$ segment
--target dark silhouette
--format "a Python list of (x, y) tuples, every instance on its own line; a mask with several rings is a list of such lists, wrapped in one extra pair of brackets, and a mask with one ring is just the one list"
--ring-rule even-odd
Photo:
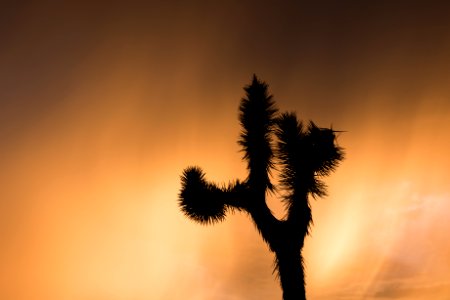
[[(268, 94), (268, 85), (260, 80), (254, 75), (252, 83), (244, 88), (247, 96), (241, 100), (239, 117), (242, 128), (239, 143), (242, 147), (249, 174), (244, 181), (237, 180), (223, 187), (206, 181), (204, 172), (198, 167), (190, 167), (185, 169), (181, 178), (182, 184), (179, 200), (181, 210), (190, 218), (202, 224), (211, 224), (225, 219), (226, 212), (235, 210), (247, 212), (251, 217), (263, 239), (275, 255), (275, 268), (278, 272), (284, 300), (293, 300), (306, 299), (303, 260), (301, 253), (305, 237), (309, 232), (312, 221), (311, 209), (308, 196), (317, 197), (326, 195), (326, 187), (321, 178), (329, 175), (343, 158), (343, 150), (335, 144), (335, 131), (327, 128), (319, 128), (311, 121), (305, 128), (294, 113), (279, 114), (271, 95)], [(277, 188), (270, 181), (271, 171), (277, 164), (280, 175), (279, 189), (283, 192), (283, 200), (286, 205), (286, 216), (279, 221), (271, 212), (266, 203), (266, 195), (268, 191), (273, 191)]]

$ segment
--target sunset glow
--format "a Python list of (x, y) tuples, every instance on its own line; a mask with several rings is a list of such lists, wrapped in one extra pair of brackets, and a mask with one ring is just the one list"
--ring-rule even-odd
[[(75, 300), (176, 299), (202, 300), (281, 299), (281, 290), (273, 274), (273, 257), (245, 214), (230, 214), (223, 223), (203, 227), (185, 218), (177, 205), (181, 171), (187, 166), (198, 165), (205, 169), (208, 179), (220, 183), (247, 176), (237, 139), (239, 135), (238, 104), (254, 72), (266, 81), (281, 110), (296, 111), (299, 118), (343, 131), (337, 141), (345, 149), (346, 159), (327, 180), (329, 197), (312, 201), (314, 225), (304, 247), (308, 299), (372, 299), (447, 300), (450, 296), (450, 220), (450, 156), (450, 39), (448, 19), (439, 5), (398, 7), (385, 5), (337, 7), (334, 3), (325, 8), (309, 4), (278, 4), (274, 1), (256, 9), (254, 1), (226, 4), (145, 4), (80, 4), (75, 1), (71, 4), (20, 4), (8, 6), (1, 24), (2, 46), (0, 50), (0, 184), (0, 299), (71, 299)], [(269, 206), (282, 216), (281, 207), (275, 199)]]

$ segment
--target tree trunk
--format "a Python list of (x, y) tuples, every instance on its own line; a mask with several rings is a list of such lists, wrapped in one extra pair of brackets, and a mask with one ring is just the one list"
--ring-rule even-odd
[(304, 272), (302, 263), (302, 259), (300, 251), (300, 247), (293, 245), (289, 245), (289, 247), (283, 247), (283, 249), (277, 249), (276, 253), (276, 257), (278, 265), (278, 270), (281, 284), (283, 292), (283, 300), (305, 300), (306, 296), (304, 280)]

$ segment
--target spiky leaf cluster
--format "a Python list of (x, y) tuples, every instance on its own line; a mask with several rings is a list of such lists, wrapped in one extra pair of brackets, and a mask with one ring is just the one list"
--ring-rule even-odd
[(226, 207), (223, 201), (221, 195), (223, 191), (215, 185), (206, 181), (205, 179), (205, 175), (201, 169), (197, 167), (190, 167), (185, 169), (181, 177), (182, 188), (179, 197), (179, 204), (184, 214), (195, 221), (204, 224), (208, 224), (225, 220), (226, 214)]
[(328, 176), (333, 171), (334, 171), (340, 162), (344, 158), (344, 154), (342, 148), (336, 145), (335, 140), (336, 138), (335, 131), (329, 128), (320, 128), (310, 121), (306, 135), (306, 139), (309, 150), (312, 170), (319, 176)]
[(281, 166), (281, 185), (288, 193), (286, 200), (292, 201), (292, 195), (296, 193), (304, 194), (309, 193), (314, 196), (324, 196), (326, 193), (326, 185), (318, 178), (328, 175), (338, 164), (343, 158), (343, 154), (342, 149), (335, 144), (335, 133), (330, 129), (317, 127), (312, 121), (305, 130), (302, 123), (298, 121), (295, 113), (284, 113), (278, 119), (276, 133), (278, 141), (277, 145), (278, 149), (277, 155)]
[(242, 128), (239, 144), (243, 147), (244, 154), (244, 158), (248, 163), (247, 167), (249, 171), (249, 182), (262, 187), (272, 189), (269, 178), (270, 169), (273, 167), (272, 162), (273, 152), (271, 146), (274, 121), (274, 117), (277, 111), (274, 104), (272, 97), (268, 92), (268, 86), (265, 82), (259, 81), (255, 75), (251, 84), (245, 87), (246, 97), (242, 99), (239, 109), (240, 112), (239, 117)]

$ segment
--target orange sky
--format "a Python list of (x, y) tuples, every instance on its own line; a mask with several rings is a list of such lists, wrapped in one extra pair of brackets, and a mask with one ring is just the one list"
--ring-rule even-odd
[[(245, 215), (230, 215), (225, 222), (210, 227), (200, 226), (185, 218), (176, 205), (180, 174), (186, 165), (201, 165), (210, 180), (222, 182), (246, 176), (237, 141), (239, 133), (237, 110), (243, 90), (254, 72), (267, 82), (281, 110), (296, 111), (300, 118), (348, 132), (341, 134), (338, 143), (346, 149), (347, 158), (328, 180), (330, 196), (313, 202), (314, 227), (304, 251), (309, 299), (448, 299), (450, 292), (450, 245), (448, 241), (450, 204), (449, 172), (450, 128), (450, 8), (430, 2), (425, 5), (373, 4), (345, 2), (315, 4), (292, 1), (282, 5), (274, 1), (232, 1), (221, 5), (208, 1), (168, 4), (164, 1), (84, 3), (26, 3), (5, 5), (0, 13), (0, 240), (0, 299), (140, 300), (145, 299), (281, 299), (281, 291), (272, 273), (272, 256)], [(269, 201), (276, 214), (282, 213), (276, 200)]]

